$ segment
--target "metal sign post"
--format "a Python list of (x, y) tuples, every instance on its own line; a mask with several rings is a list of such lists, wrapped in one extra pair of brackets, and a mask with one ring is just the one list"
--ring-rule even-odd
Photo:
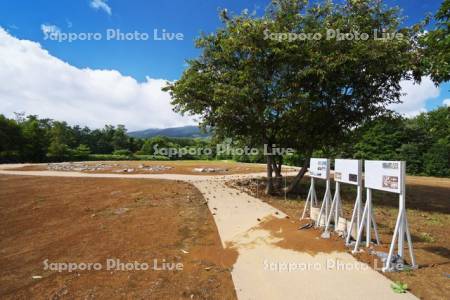
[(310, 214), (314, 205), (317, 205), (317, 198), (315, 190), (314, 181), (314, 177), (311, 177), (311, 183), (310, 187), (305, 204), (301, 219), (304, 219), (307, 211), (308, 205), (309, 203), (310, 209)]
[(405, 174), (406, 164), (403, 160), (401, 163), (401, 184), (402, 182), (401, 192), (399, 195), (399, 211), (398, 215), (388, 256), (383, 272), (392, 270), (392, 259), (394, 254), (394, 250), (397, 238), (398, 236), (398, 255), (402, 260), (404, 257), (404, 249), (403, 244), (405, 237), (405, 232), (408, 245), (408, 249), (410, 254), (411, 264), (413, 268), (417, 268), (417, 267), (413, 250), (412, 242), (407, 219), (405, 200), (405, 195), (406, 191), (405, 186)]
[[(362, 204), (362, 193), (363, 189), (361, 185), (358, 185), (357, 190), (357, 198), (356, 198), (354, 207), (350, 224), (350, 232), (347, 233), (346, 240), (347, 247), (350, 243), (351, 233), (355, 224), (358, 230), (361, 224)], [(356, 220), (356, 224), (355, 223)]]
[(379, 243), (376, 225), (372, 212), (372, 189), (380, 190), (399, 194), (399, 211), (388, 256), (384, 266), (383, 271), (390, 271), (394, 268), (392, 266), (394, 259), (394, 249), (397, 242), (398, 253), (396, 261), (403, 263), (404, 255), (404, 240), (406, 235), (411, 260), (411, 264), (413, 268), (417, 267), (414, 256), (412, 242), (408, 225), (405, 204), (405, 191), (406, 193), (405, 177), (406, 163), (403, 161), (370, 161), (365, 161), (365, 186), (367, 190), (367, 198), (362, 218), (362, 222), (359, 227), (357, 239), (353, 252), (357, 252), (365, 226), (366, 230), (366, 246), (369, 246), (370, 240), (370, 224), (373, 223), (374, 228), (378, 243)]
[(321, 220), (323, 216), (325, 219), (324, 225), (325, 224), (329, 223), (328, 222), (327, 218), (329, 214), (329, 209), (331, 198), (331, 183), (329, 177), (326, 181), (326, 188), (322, 203), (322, 204), (315, 226), (316, 228), (320, 226), (321, 226)]
[[(330, 160), (321, 158), (311, 158), (310, 161), (309, 175), (311, 179), (311, 183), (307, 198), (305, 204), (301, 219), (304, 219), (309, 206), (310, 213), (310, 217), (313, 210), (313, 206), (318, 206), (316, 191), (315, 190), (315, 178), (327, 180), (327, 185), (325, 194), (324, 201), (326, 200), (326, 212), (328, 213), (329, 202), (331, 197), (329, 177), (330, 165)], [(325, 214), (325, 219), (327, 216)], [(322, 208), (320, 211), (322, 212)]]
[[(362, 197), (362, 160), (346, 159), (335, 159), (335, 166), (334, 179), (336, 183), (336, 188), (334, 197), (331, 205), (331, 209), (323, 235), (324, 239), (329, 237), (329, 229), (332, 218), (334, 214), (334, 221), (335, 225), (334, 228), (335, 232), (339, 223), (339, 217), (342, 216), (342, 206), (340, 192), (340, 187), (342, 183), (353, 185), (357, 185), (357, 195), (350, 225), (350, 230), (352, 230), (355, 224), (357, 229), (360, 224), (362, 203), (361, 205)], [(347, 236), (346, 242), (348, 245), (351, 234), (350, 232)]]
[(372, 190), (368, 187), (367, 192), (366, 201), (360, 225), (358, 229), (357, 238), (353, 252), (354, 253), (358, 251), (358, 248), (362, 238), (364, 226), (366, 230), (366, 247), (369, 247), (371, 239), (371, 226), (372, 224), (377, 244), (380, 244), (379, 237), (376, 224), (375, 219), (373, 215), (372, 204)]
[(334, 214), (334, 224), (335, 222), (334, 230), (336, 231), (338, 225), (339, 217), (342, 213), (341, 201), (340, 192), (340, 182), (336, 181), (336, 187), (334, 196), (331, 205), (330, 213), (329, 213), (324, 232), (326, 232), (325, 233), (324, 237), (328, 238), (329, 236), (328, 234), (329, 228), (333, 214)]

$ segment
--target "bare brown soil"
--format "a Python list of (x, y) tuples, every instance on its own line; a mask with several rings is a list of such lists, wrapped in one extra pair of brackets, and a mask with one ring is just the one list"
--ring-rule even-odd
[[(114, 166), (106, 170), (86, 171), (82, 171), (88, 173), (116, 173), (121, 170), (128, 168), (134, 169), (134, 171), (130, 173), (119, 173), (122, 174), (174, 174), (197, 175), (207, 175), (216, 176), (234, 174), (241, 174), (263, 172), (265, 171), (265, 166), (257, 164), (245, 163), (240, 163), (228, 161), (199, 161), (192, 160), (188, 161), (113, 161), (91, 162), (87, 162), (88, 165), (96, 165), (100, 163), (108, 164), (109, 165), (117, 164), (120, 166)], [(34, 165), (22, 167), (12, 170), (29, 171), (39, 171), (48, 170), (46, 163), (38, 165)], [(167, 170), (150, 171), (139, 168), (142, 164), (146, 166), (162, 166), (173, 167)], [(195, 172), (194, 168), (209, 168), (222, 169), (225, 171), (213, 172)]]
[[(199, 191), (187, 183), (175, 181), (126, 179), (34, 177), (22, 176), (0, 176), (0, 298), (5, 299), (160, 299), (236, 299), (230, 269), (237, 257), (236, 251), (222, 248), (214, 222)], [(59, 262), (92, 263), (99, 262), (103, 270), (66, 271), (60, 272), (43, 269), (46, 258), (51, 263)], [(118, 259), (122, 262), (149, 263), (149, 270), (120, 271), (115, 268), (106, 271), (106, 259)], [(160, 268), (163, 260), (168, 263), (182, 263), (183, 270), (153, 270), (155, 258)]]
[[(409, 223), (412, 236), (416, 259), (419, 266), (419, 270), (385, 273), (381, 273), (392, 280), (407, 283), (411, 292), (422, 299), (448, 299), (450, 292), (450, 179), (412, 176), (407, 176), (407, 188), (406, 203)], [(344, 244), (342, 239), (334, 235), (328, 240), (321, 240), (329, 246), (318, 244), (317, 240), (322, 231), (314, 229), (298, 230), (298, 220), (301, 215), (309, 186), (309, 178), (305, 178), (301, 184), (297, 194), (285, 196), (282, 192), (276, 196), (266, 196), (262, 192), (265, 186), (264, 180), (240, 180), (228, 182), (227, 185), (237, 188), (261, 199), (288, 214), (291, 220), (295, 220), (287, 231), (287, 236), (283, 235), (284, 241), (280, 242), (282, 246), (300, 251), (315, 252), (326, 251), (330, 249), (341, 250)], [(371, 246), (373, 250), (387, 252), (390, 245), (398, 211), (398, 196), (389, 193), (374, 191), (373, 196), (373, 204), (381, 241), (381, 246)], [(344, 216), (350, 220), (356, 193), (356, 189), (347, 185), (341, 185), (342, 196), (344, 207)], [(367, 250), (354, 256), (372, 266), (383, 267), (380, 261), (376, 256), (370, 255)], [(320, 201), (324, 191), (324, 182), (316, 183), (318, 196)], [(408, 262), (409, 254), (405, 247), (405, 254)], [(271, 225), (275, 231), (280, 224)], [(311, 248), (305, 248), (306, 244), (315, 246)]]
[[(271, 217), (271, 218), (261, 223), (259, 227), (260, 228), (270, 231), (272, 236), (282, 239), (274, 244), (282, 248), (305, 252), (311, 255), (319, 253), (328, 253), (336, 251), (342, 252), (346, 252), (347, 250), (339, 237), (335, 236), (331, 237), (329, 240), (321, 239), (319, 230), (299, 229), (300, 227), (309, 223), (309, 220), (302, 220), (287, 218), (282, 219)], [(309, 241), (306, 244), (305, 241)]]

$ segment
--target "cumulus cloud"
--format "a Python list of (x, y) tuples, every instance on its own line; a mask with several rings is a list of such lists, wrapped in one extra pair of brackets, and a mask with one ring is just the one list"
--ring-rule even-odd
[(450, 98), (446, 98), (448, 99), (444, 99), (442, 103), (444, 107), (445, 106), (450, 107)]
[(402, 81), (400, 85), (404, 94), (401, 98), (402, 103), (396, 104), (392, 104), (389, 108), (395, 111), (408, 117), (414, 116), (426, 111), (426, 107), (425, 106), (427, 101), (432, 99), (438, 97), (440, 93), (439, 87), (436, 87), (430, 78), (431, 77), (422, 77), (421, 84), (416, 84), (412, 81)]
[(112, 10), (110, 6), (108, 5), (106, 0), (93, 0), (90, 2), (90, 6), (95, 9), (98, 10), (102, 10), (108, 14), (109, 15), (113, 14), (112, 13)]
[(106, 124), (124, 124), (131, 130), (158, 127), (171, 127), (195, 124), (192, 118), (183, 117), (173, 112), (170, 103), (170, 94), (161, 91), (167, 80), (147, 78), (144, 83), (137, 82), (133, 77), (125, 76), (115, 70), (81, 69), (73, 66), (51, 55), (36, 42), (17, 39), (0, 27), (0, 83), (0, 112), (11, 117), (14, 112), (24, 112), (58, 120), (64, 120), (72, 124), (86, 125), (95, 128), (102, 127)]

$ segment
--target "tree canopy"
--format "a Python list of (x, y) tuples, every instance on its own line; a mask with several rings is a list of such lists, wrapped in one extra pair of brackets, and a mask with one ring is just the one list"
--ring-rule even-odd
[[(225, 9), (221, 14), (224, 26), (213, 34), (200, 36), (195, 45), (203, 51), (198, 58), (188, 61), (189, 65), (179, 80), (170, 84), (163, 90), (170, 91), (176, 111), (199, 115), (203, 126), (212, 126), (217, 135), (244, 141), (251, 145), (274, 144), (283, 147), (290, 147), (308, 154), (325, 146), (338, 144), (350, 129), (385, 111), (388, 104), (398, 102), (401, 94), (400, 80), (420, 80), (421, 70), (418, 59), (417, 42), (421, 26), (405, 27), (401, 25), (402, 18), (397, 8), (386, 7), (381, 1), (355, 0), (339, 4), (328, 2), (308, 5), (307, 1), (291, 0), (272, 1), (264, 16), (258, 17), (246, 13), (230, 16)], [(366, 39), (329, 37), (330, 29), (355, 35), (365, 33), (370, 36)], [(380, 39), (374, 36), (376, 32), (401, 34), (401, 38)], [(288, 36), (300, 36), (305, 33), (318, 34), (320, 38), (289, 39)], [(273, 158), (269, 155), (267, 159), (270, 190), (271, 169), (277, 170), (277, 166), (273, 166)]]
[(435, 15), (435, 28), (422, 36), (421, 41), (422, 45), (424, 48), (424, 53), (423, 62), (428, 71), (431, 75), (432, 79), (437, 83), (448, 81), (450, 80), (450, 0), (444, 0), (439, 10)]

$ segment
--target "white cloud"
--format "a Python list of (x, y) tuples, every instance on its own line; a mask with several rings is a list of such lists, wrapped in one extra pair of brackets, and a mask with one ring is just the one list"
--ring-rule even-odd
[(60, 28), (55, 25), (47, 24), (41, 24), (41, 31), (42, 31), (44, 35), (48, 35), (59, 34), (61, 32)]
[(170, 94), (161, 91), (161, 87), (165, 85), (166, 80), (147, 78), (145, 82), (139, 83), (133, 77), (125, 76), (115, 70), (79, 69), (51, 55), (38, 43), (27, 40), (20, 40), (12, 36), (0, 27), (0, 83), (0, 113), (12, 117), (14, 112), (24, 112), (58, 120), (64, 120), (71, 124), (85, 125), (96, 128), (102, 127), (106, 124), (123, 124), (132, 130), (156, 127), (169, 127), (195, 124), (191, 118), (181, 116), (173, 112), (170, 103)]
[(442, 103), (444, 107), (445, 106), (450, 107), (450, 98), (446, 98), (448, 99), (444, 99)]
[(406, 93), (401, 98), (402, 103), (389, 105), (389, 108), (408, 117), (414, 116), (426, 111), (426, 102), (430, 100), (439, 96), (440, 92), (439, 87), (435, 86), (431, 79), (428, 77), (422, 77), (421, 84), (416, 84), (412, 81), (402, 81), (400, 84), (402, 89), (402, 93)]
[(112, 10), (110, 6), (108, 5), (106, 0), (91, 0), (90, 5), (93, 8), (98, 10), (102, 10), (104, 11), (109, 15), (113, 14), (112, 13)]

